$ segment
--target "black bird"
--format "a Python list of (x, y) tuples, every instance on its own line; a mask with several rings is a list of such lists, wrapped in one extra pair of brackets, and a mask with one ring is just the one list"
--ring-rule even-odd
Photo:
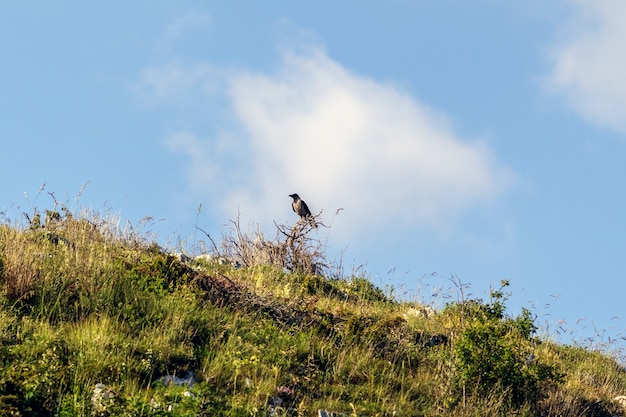
[(298, 194), (292, 194), (288, 196), (293, 197), (292, 207), (294, 212), (297, 213), (299, 217), (303, 220), (311, 221), (312, 225), (317, 228), (317, 226), (314, 221), (314, 219), (306, 203), (300, 198)]

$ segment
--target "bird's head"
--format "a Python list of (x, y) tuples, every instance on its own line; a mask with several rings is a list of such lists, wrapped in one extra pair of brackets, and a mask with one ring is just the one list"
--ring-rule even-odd
[(288, 195), (291, 197), (292, 197), (294, 201), (299, 199), (300, 198), (299, 195), (294, 193), (295, 194)]

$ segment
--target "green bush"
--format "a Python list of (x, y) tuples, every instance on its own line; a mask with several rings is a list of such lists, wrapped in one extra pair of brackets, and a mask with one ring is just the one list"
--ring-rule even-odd
[[(463, 310), (465, 323), (459, 338), (454, 347), (454, 357), (456, 361), (459, 391), (464, 395), (472, 395), (480, 397), (496, 395), (506, 409), (520, 407), (524, 405), (535, 407), (540, 395), (540, 382), (557, 378), (556, 369), (543, 363), (533, 356), (533, 345), (539, 342), (532, 339), (535, 328), (530, 311), (524, 308), (520, 316), (512, 318), (504, 317), (506, 295), (501, 290), (492, 292), (492, 302), (487, 304), (474, 301), (466, 304)], [(509, 284), (504, 280), (502, 288)]]

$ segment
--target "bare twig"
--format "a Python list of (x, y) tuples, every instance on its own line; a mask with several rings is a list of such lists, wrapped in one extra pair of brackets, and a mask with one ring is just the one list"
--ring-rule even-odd
[(307, 273), (322, 274), (328, 267), (322, 245), (318, 240), (311, 237), (310, 232), (314, 229), (316, 224), (322, 224), (317, 220), (317, 216), (310, 220), (300, 220), (291, 227), (274, 222), (276, 229), (276, 237), (272, 240), (266, 239), (260, 228), (253, 232), (242, 232), (239, 215), (236, 220), (231, 220), (231, 234), (224, 237), (222, 244), (225, 256), (230, 257), (232, 261), (238, 262), (246, 266), (265, 264), (273, 265), (290, 270), (300, 270)]
[(218, 256), (222, 256), (221, 255), (217, 246), (215, 242), (208, 232), (207, 232), (196, 225), (196, 229), (202, 232), (210, 241), (212, 245), (214, 251)]

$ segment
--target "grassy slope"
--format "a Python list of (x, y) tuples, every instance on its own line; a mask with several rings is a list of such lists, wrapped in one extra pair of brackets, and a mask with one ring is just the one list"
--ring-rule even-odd
[[(491, 302), (459, 301), (432, 315), (418, 305), (394, 301), (364, 278), (328, 278), (305, 272), (285, 273), (283, 268), (262, 263), (303, 265), (309, 269), (324, 255), (304, 244), (296, 252), (288, 241), (259, 242), (240, 233), (226, 242), (224, 251), (245, 261), (243, 269), (206, 261), (183, 263), (132, 233), (122, 233), (114, 224), (93, 214), (78, 218), (49, 212), (47, 221), (33, 218), (29, 227), (0, 226), (0, 415), (243, 415), (314, 415), (319, 408), (352, 415), (444, 416), (525, 415), (558, 416), (605, 416), (625, 414), (613, 398), (626, 392), (626, 373), (611, 359), (601, 354), (536, 339), (531, 316), (525, 312), (515, 318), (504, 315), (506, 293), (494, 292)], [(197, 382), (191, 387), (162, 384), (163, 375), (185, 376), (191, 371)], [(95, 385), (103, 383), (110, 397), (92, 402)], [(252, 250), (269, 252), (251, 256)]]

